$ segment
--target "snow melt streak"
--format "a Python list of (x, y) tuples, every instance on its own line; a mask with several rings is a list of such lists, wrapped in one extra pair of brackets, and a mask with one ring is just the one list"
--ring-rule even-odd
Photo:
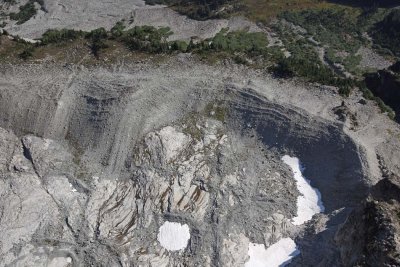
[(302, 173), (303, 169), (300, 162), (298, 158), (286, 155), (282, 157), (283, 162), (287, 164), (291, 169), (294, 175), (296, 182), (297, 187), (301, 195), (297, 198), (297, 216), (292, 219), (293, 225), (300, 225), (307, 221), (311, 219), (313, 215), (324, 211), (324, 207), (321, 200), (321, 195), (319, 191), (311, 186), (309, 180), (303, 177)]
[(301, 253), (297, 248), (295, 242), (290, 238), (283, 238), (276, 243), (265, 249), (264, 244), (260, 244), (250, 243), (249, 248), (248, 255), (250, 256), (250, 260), (245, 264), (245, 267), (278, 267), (283, 266), (289, 263), (291, 259)]
[(160, 227), (158, 235), (158, 240), (162, 246), (168, 250), (173, 251), (185, 249), (187, 245), (190, 238), (190, 232), (189, 228), (187, 224), (181, 225), (180, 223), (172, 222), (167, 221)]

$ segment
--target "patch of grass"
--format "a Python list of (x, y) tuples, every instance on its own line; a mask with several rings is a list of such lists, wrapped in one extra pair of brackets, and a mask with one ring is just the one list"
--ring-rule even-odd
[(227, 114), (227, 108), (221, 103), (217, 101), (207, 104), (203, 110), (199, 112), (192, 112), (185, 116), (183, 120), (183, 127), (182, 132), (190, 136), (194, 139), (200, 141), (203, 137), (203, 133), (201, 129), (196, 126), (199, 124), (201, 124), (204, 118), (211, 118), (223, 122), (226, 120)]
[(183, 121), (184, 121), (183, 133), (192, 137), (193, 139), (198, 141), (202, 139), (203, 135), (202, 131), (197, 127), (197, 123), (200, 118), (201, 117), (197, 114), (193, 112), (191, 113), (190, 113), (185, 117)]
[(205, 116), (212, 118), (213, 118), (222, 122), (224, 122), (226, 118), (227, 112), (227, 108), (219, 103), (208, 103), (204, 110)]
[(259, 22), (268, 22), (279, 15), (283, 12), (288, 11), (297, 11), (309, 9), (318, 9), (334, 7), (335, 5), (325, 1), (315, 0), (242, 0), (243, 4), (245, 8), (244, 13), (247, 17), (254, 21)]

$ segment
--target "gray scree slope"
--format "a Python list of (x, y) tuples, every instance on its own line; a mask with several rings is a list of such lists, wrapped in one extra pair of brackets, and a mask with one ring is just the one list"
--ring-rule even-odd
[[(90, 68), (52, 65), (1, 66), (0, 85), (0, 237), (1, 266), (242, 266), (247, 259), (248, 242), (272, 244), (284, 236), (294, 238), (302, 253), (291, 265), (342, 265), (341, 254), (353, 251), (347, 242), (335, 242), (335, 235), (351, 210), (365, 198), (374, 184), (381, 179), (382, 162), (395, 173), (399, 171), (399, 153), (398, 126), (385, 117), (372, 103), (361, 104), (359, 94), (343, 100), (330, 87), (306, 87), (288, 81), (284, 82), (270, 78), (263, 73), (236, 66), (206, 66), (187, 56), (178, 56), (161, 65), (147, 63)], [(296, 215), (296, 199), (299, 194), (289, 169), (279, 158), (284, 154), (296, 155), (306, 166), (306, 175), (321, 192), (327, 212), (316, 216), (305, 226), (293, 226), (289, 220)], [(191, 228), (191, 238), (187, 248), (180, 252), (168, 252), (157, 241), (158, 228), (166, 221), (185, 223)]]

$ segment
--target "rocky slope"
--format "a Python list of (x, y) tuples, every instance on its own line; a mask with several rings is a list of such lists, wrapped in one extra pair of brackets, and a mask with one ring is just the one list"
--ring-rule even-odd
[[(162, 64), (146, 63), (85, 68), (80, 66), (39, 65), (1, 66), (0, 85), (0, 211), (0, 266), (243, 266), (249, 259), (249, 243), (270, 246), (283, 238), (293, 238), (300, 253), (290, 264), (299, 265), (349, 266), (361, 259), (367, 243), (377, 244), (373, 253), (396, 259), (398, 255), (392, 241), (388, 241), (389, 253), (383, 254), (386, 226), (394, 240), (398, 240), (398, 225), (392, 220), (374, 220), (377, 230), (355, 226), (354, 222), (364, 225), (360, 217), (366, 212), (360, 204), (371, 194), (384, 207), (373, 212), (395, 215), (394, 204), (385, 198), (381, 203), (373, 188), (381, 188), (381, 180), (386, 170), (399, 174), (399, 127), (378, 111), (373, 102), (365, 101), (357, 93), (344, 100), (330, 88), (304, 85), (274, 79), (261, 72), (234, 65), (224, 66), (204, 65), (188, 56), (177, 56)], [(291, 170), (280, 158), (286, 154), (298, 157), (306, 168), (303, 173), (321, 193), (325, 211), (303, 225), (294, 225), (291, 220), (296, 214), (296, 200), (299, 195)], [(159, 228), (167, 222), (174, 222), (189, 226), (190, 236), (186, 248), (176, 251), (166, 249), (159, 241)], [(364, 235), (369, 230), (373, 239), (357, 243), (348, 240)]]
[(253, 31), (261, 31), (256, 25), (242, 18), (225, 19), (201, 21), (190, 19), (164, 6), (158, 5), (153, 6), (145, 5), (144, 0), (137, 0), (133, 1), (129, 0), (107, 1), (103, 0), (87, 1), (83, 4), (79, 1), (72, 0), (64, 1), (43, 0), (39, 6), (39, 1), (35, 2), (35, 6), (37, 13), (21, 25), (16, 20), (11, 20), (5, 16), (11, 13), (19, 13), (19, 7), (28, 2), (25, 0), (19, 0), (11, 2), (2, 0), (0, 3), (0, 9), (4, 12), (0, 17), (0, 24), (5, 21), (6, 25), (1, 27), (11, 34), (30, 39), (40, 38), (48, 29), (62, 29), (64, 28), (89, 31), (102, 27), (108, 30), (121, 20), (125, 21), (129, 28), (136, 26), (149, 25), (156, 27), (169, 27), (174, 34), (169, 38), (172, 40), (190, 40), (191, 37), (203, 38), (211, 38), (222, 29), (227, 27), (231, 30), (249, 29)]

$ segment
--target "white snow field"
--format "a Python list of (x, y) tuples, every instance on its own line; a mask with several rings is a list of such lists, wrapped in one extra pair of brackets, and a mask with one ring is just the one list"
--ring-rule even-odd
[(302, 174), (303, 168), (298, 158), (286, 155), (282, 157), (283, 162), (287, 164), (291, 169), (294, 175), (296, 182), (297, 187), (301, 195), (297, 198), (297, 216), (292, 219), (292, 223), (295, 225), (300, 225), (310, 220), (313, 215), (324, 211), (324, 207), (321, 199), (321, 195), (318, 189), (311, 187), (310, 181), (305, 178)]
[(190, 230), (187, 224), (182, 225), (182, 224), (174, 222), (169, 222), (167, 221), (160, 227), (158, 235), (158, 240), (163, 247), (171, 251), (175, 251), (184, 249), (187, 245), (190, 238)]
[(245, 267), (282, 267), (289, 263), (293, 258), (300, 254), (294, 241), (290, 238), (283, 238), (266, 249), (265, 248), (264, 244), (249, 243), (249, 249), (248, 254), (250, 258), (248, 262), (246, 262)]
[[(321, 198), (320, 192), (315, 188), (311, 187), (310, 182), (302, 174), (303, 168), (298, 158), (286, 155), (282, 157), (282, 161), (290, 167), (294, 175), (294, 179), (296, 180), (296, 185), (301, 195), (297, 198), (297, 216), (292, 219), (292, 223), (295, 225), (301, 225), (311, 219), (313, 215), (324, 211), (324, 207)], [(286, 265), (295, 257), (300, 254), (294, 241), (290, 238), (283, 238), (266, 249), (265, 248), (264, 244), (249, 243), (249, 247), (248, 254), (250, 258), (248, 262), (246, 262), (245, 267), (282, 267)]]

